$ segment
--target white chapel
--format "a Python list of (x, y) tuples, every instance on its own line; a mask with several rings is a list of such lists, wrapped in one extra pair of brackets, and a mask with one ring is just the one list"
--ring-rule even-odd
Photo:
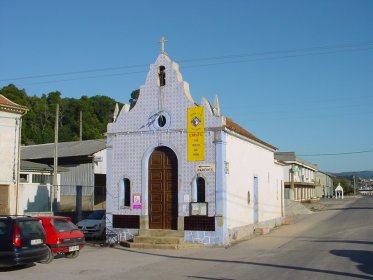
[(135, 106), (124, 105), (107, 129), (107, 148), (108, 154), (107, 177), (107, 231), (116, 232), (122, 241), (133, 240), (142, 235), (149, 235), (153, 231), (162, 232), (166, 235), (175, 233), (182, 238), (185, 243), (198, 243), (206, 245), (226, 245), (236, 240), (249, 236), (259, 227), (273, 227), (282, 223), (283, 209), (283, 175), (282, 168), (274, 158), (275, 147), (259, 139), (227, 117), (221, 114), (218, 99), (212, 105), (203, 97), (200, 103), (195, 101), (190, 93), (188, 83), (183, 80), (178, 64), (172, 61), (165, 51), (162, 42), (162, 49), (154, 64), (151, 64), (144, 85), (140, 87), (140, 94)]

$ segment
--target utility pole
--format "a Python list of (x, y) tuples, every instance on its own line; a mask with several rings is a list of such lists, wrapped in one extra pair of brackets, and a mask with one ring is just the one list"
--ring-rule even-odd
[(59, 104), (56, 104), (56, 112), (55, 123), (54, 136), (55, 134), (54, 143), (54, 163), (53, 180), (53, 184), (51, 192), (51, 211), (55, 211), (56, 201), (57, 197), (56, 196), (56, 189), (58, 186), (57, 178), (58, 170), (58, 135), (59, 109)]
[(81, 142), (82, 140), (82, 111), (80, 111), (80, 138), (79, 138)]
[(354, 196), (356, 196), (356, 189), (355, 180), (355, 176), (353, 176), (353, 184), (354, 192)]
[(291, 175), (290, 182), (290, 200), (296, 200), (297, 198), (295, 192), (294, 176), (295, 168), (293, 164), (292, 163), (290, 170), (290, 177)]

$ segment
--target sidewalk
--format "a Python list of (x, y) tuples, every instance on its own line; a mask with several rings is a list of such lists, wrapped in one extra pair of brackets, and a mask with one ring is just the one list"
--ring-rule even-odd
[(356, 200), (359, 196), (345, 196), (344, 199), (326, 198), (322, 198), (318, 201), (312, 202), (313, 203), (307, 202), (300, 202), (289, 200), (285, 200), (285, 216), (284, 223), (285, 225), (289, 224), (293, 224), (298, 222), (310, 214), (314, 214), (315, 212), (324, 211), (335, 208), (338, 208), (339, 206), (351, 203)]
[(314, 212), (320, 211), (324, 211), (329, 209), (338, 207), (345, 204), (350, 203), (357, 199), (360, 196), (345, 196), (344, 199), (326, 198), (321, 198), (319, 201), (311, 203), (302, 203), (302, 205), (306, 207), (308, 209)]

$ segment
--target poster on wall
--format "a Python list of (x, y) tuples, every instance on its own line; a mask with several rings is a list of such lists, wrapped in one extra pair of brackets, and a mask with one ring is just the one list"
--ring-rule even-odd
[(205, 158), (205, 154), (204, 131), (204, 107), (191, 107), (193, 108), (188, 108), (187, 113), (187, 147), (188, 145), (187, 160), (190, 161), (203, 161)]
[(141, 194), (139, 193), (135, 193), (134, 195), (133, 193), (132, 200), (132, 208), (135, 209), (141, 209), (142, 207), (142, 203)]

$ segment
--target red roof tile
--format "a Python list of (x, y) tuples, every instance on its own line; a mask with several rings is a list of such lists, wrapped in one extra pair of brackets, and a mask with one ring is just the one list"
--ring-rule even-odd
[(240, 126), (232, 120), (228, 118), (226, 118), (226, 128), (234, 132), (250, 139), (263, 145), (275, 150), (277, 150), (277, 148), (261, 140)]
[(28, 108), (26, 107), (13, 102), (4, 96), (0, 94), (0, 110), (3, 111), (14, 112), (22, 114), (26, 112), (27, 112)]

